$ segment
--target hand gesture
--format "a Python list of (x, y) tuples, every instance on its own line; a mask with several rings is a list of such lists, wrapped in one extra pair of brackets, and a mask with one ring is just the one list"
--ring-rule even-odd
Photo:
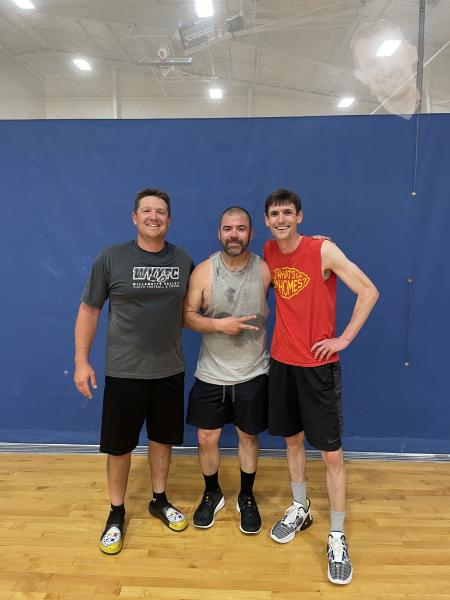
[(251, 325), (249, 325), (245, 322), (257, 319), (256, 315), (250, 315), (239, 317), (231, 316), (219, 319), (219, 331), (224, 334), (234, 336), (239, 334), (243, 331), (248, 330), (254, 331), (258, 331), (258, 327)]

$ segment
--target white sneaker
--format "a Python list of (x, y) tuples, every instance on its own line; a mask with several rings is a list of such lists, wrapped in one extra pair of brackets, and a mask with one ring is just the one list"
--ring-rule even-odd
[(307, 498), (307, 509), (300, 504), (294, 501), (292, 506), (288, 508), (283, 518), (275, 523), (270, 534), (273, 540), (279, 543), (288, 543), (294, 538), (296, 533), (307, 528), (312, 525), (313, 521), (310, 509), (310, 502)]
[(331, 583), (342, 585), (350, 583), (352, 579), (352, 565), (349, 557), (347, 541), (343, 533), (333, 531), (329, 533), (327, 550), (328, 556), (328, 578)]

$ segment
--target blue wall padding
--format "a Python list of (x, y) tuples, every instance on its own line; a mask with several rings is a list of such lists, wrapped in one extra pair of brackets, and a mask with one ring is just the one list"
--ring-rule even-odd
[[(294, 188), (302, 197), (304, 206), (303, 232), (328, 234), (372, 278), (382, 295), (368, 323), (353, 344), (343, 353), (345, 418), (344, 448), (355, 451), (450, 453), (449, 275), (450, 241), (450, 115), (424, 115), (420, 116), (416, 196), (412, 196), (414, 172), (416, 119), (406, 120), (394, 116), (191, 120), (81, 121), (0, 121), (1, 197), (0, 261), (2, 278), (1, 343), (1, 407), (0, 442), (97, 444), (103, 385), (99, 385), (93, 401), (85, 401), (73, 387), (73, 326), (81, 292), (94, 258), (104, 246), (134, 238), (134, 229), (130, 217), (133, 196), (141, 187), (154, 186), (169, 190), (173, 203), (173, 221), (168, 239), (188, 250), (197, 263), (217, 249), (217, 218), (223, 207), (239, 203), (251, 211), (256, 226), (252, 249), (260, 253), (267, 234), (262, 216), (265, 196), (276, 187)], [(340, 333), (350, 317), (355, 297), (341, 285), (338, 292), (338, 329)], [(187, 392), (192, 381), (199, 341), (197, 334), (185, 333)], [(104, 318), (91, 357), (101, 384), (106, 326)], [(224, 429), (222, 446), (235, 446), (237, 440), (231, 427)], [(282, 447), (282, 440), (263, 434), (261, 447)], [(406, 345), (408, 280), (411, 276), (409, 335)], [(195, 430), (186, 428), (185, 445), (195, 445)]]

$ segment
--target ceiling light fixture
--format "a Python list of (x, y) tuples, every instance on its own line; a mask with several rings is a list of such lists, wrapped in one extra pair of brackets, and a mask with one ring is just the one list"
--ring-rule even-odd
[(73, 62), (80, 70), (85, 71), (91, 71), (92, 69), (90, 63), (86, 60), (82, 58), (75, 58), (77, 59), (73, 59)]
[(403, 40), (397, 39), (388, 39), (383, 42), (378, 49), (376, 56), (379, 57), (388, 57), (394, 54), (400, 45)]
[(20, 8), (24, 10), (28, 10), (35, 9), (35, 7), (31, 0), (13, 0), (14, 3)]
[(209, 94), (210, 98), (215, 100), (218, 99), (222, 99), (223, 95), (223, 92), (221, 88), (210, 88), (209, 90)]
[(212, 0), (195, 0), (195, 6), (198, 17), (202, 18), (211, 17), (214, 13), (214, 8)]
[(338, 104), (338, 108), (347, 108), (351, 106), (354, 103), (355, 99), (354, 97), (343, 97)]

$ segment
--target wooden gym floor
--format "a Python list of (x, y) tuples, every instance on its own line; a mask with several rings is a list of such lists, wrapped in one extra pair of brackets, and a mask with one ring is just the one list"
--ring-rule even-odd
[[(308, 469), (308, 494), (312, 501), (314, 525), (286, 545), (275, 544), (269, 537), (269, 529), (291, 502), (285, 459), (261, 458), (255, 490), (263, 521), (263, 530), (257, 537), (240, 534), (235, 506), (239, 477), (236, 457), (223, 459), (220, 473), (226, 504), (210, 530), (199, 530), (191, 526), (182, 533), (171, 532), (147, 513), (150, 486), (145, 456), (133, 457), (127, 500), (127, 527), (123, 552), (116, 556), (105, 556), (97, 549), (98, 539), (108, 512), (104, 455), (44, 455), (0, 454), (0, 600), (94, 600), (151, 598), (155, 600), (341, 600), (450, 600), (450, 463), (348, 461), (349, 481), (347, 532), (354, 569), (354, 581), (348, 586), (334, 586), (327, 581), (325, 552), (329, 521), (324, 488), (324, 469), (321, 461), (310, 461)], [(168, 490), (169, 500), (191, 515), (202, 493), (202, 481), (196, 457), (174, 456)]]

